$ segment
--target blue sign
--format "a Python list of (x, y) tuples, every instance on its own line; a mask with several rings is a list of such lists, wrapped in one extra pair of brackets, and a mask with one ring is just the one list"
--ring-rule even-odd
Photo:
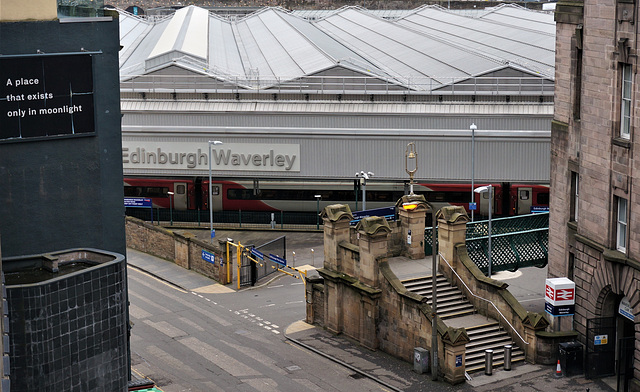
[(206, 261), (215, 265), (215, 254), (213, 254), (204, 250), (202, 250), (202, 256), (201, 254), (202, 259)]
[(596, 335), (594, 338), (594, 345), (598, 346), (603, 345), (607, 345), (608, 343), (608, 335)]
[(571, 305), (555, 306), (549, 302), (545, 301), (545, 311), (549, 314), (553, 316), (567, 316), (574, 315), (575, 311), (575, 305)]
[(287, 265), (287, 263), (285, 259), (275, 255), (271, 254), (269, 254), (269, 259), (278, 264), (285, 266)]
[(477, 210), (477, 203), (473, 202), (469, 203), (469, 209), (470, 211), (474, 211)]
[(255, 257), (262, 261), (264, 260), (264, 254), (259, 251), (255, 249), (251, 249), (251, 254)]
[(352, 214), (354, 219), (349, 224), (354, 225), (362, 219), (367, 217), (376, 216), (384, 217), (387, 220), (395, 220), (395, 209), (394, 205), (389, 207), (385, 207), (367, 210), (353, 212)]
[(455, 362), (455, 367), (461, 367), (462, 365), (462, 354), (458, 354), (460, 355), (456, 355)]
[(214, 238), (215, 236), (215, 229), (211, 229), (211, 238)]
[(533, 213), (540, 213), (549, 212), (549, 207), (547, 206), (532, 206), (530, 207), (530, 211), (533, 215)]
[(127, 207), (152, 207), (152, 200), (149, 198), (141, 198), (134, 197), (130, 198), (124, 198), (124, 206)]

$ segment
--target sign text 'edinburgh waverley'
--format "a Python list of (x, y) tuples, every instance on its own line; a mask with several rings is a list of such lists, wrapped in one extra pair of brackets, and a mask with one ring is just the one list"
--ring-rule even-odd
[[(300, 146), (295, 144), (224, 143), (226, 144), (212, 146), (212, 170), (241, 171), (269, 171), (300, 172)], [(184, 142), (134, 142), (122, 140), (123, 169), (142, 169), (185, 170), (189, 169), (202, 170), (209, 170), (209, 150), (208, 143)]]
[(29, 138), (92, 133), (95, 132), (92, 57), (88, 54), (73, 54), (71, 55), (44, 55), (17, 57), (0, 57), (0, 140), (17, 140)]

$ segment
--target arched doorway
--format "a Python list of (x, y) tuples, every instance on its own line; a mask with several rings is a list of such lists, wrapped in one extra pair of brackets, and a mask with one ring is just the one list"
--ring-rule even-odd
[(633, 313), (628, 298), (621, 294), (615, 294), (608, 285), (601, 293), (598, 303), (598, 309), (601, 317), (587, 320), (587, 333), (586, 378), (599, 378), (611, 376), (617, 376), (617, 391), (628, 391), (628, 381), (633, 378), (633, 356), (635, 348), (635, 325), (633, 319)]

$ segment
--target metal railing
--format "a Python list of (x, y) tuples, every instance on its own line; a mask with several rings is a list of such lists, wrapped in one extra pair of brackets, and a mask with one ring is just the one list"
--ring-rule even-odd
[[(548, 228), (549, 224), (549, 212), (530, 214), (503, 218), (492, 219), (492, 235), (497, 235), (509, 233), (513, 233), (544, 228)], [(483, 221), (468, 222), (466, 230), (466, 238), (470, 239), (488, 236), (488, 220), (481, 220)]]
[[(239, 228), (294, 230), (307, 230), (312, 231), (316, 229), (317, 216), (315, 212), (305, 213), (297, 213), (281, 211), (273, 213), (266, 212), (240, 211), (218, 211), (213, 214), (214, 228), (234, 229)], [(152, 221), (158, 224), (167, 224), (172, 221), (174, 226), (209, 229), (210, 219), (208, 210), (172, 210), (154, 207), (152, 216), (150, 208), (126, 208), (126, 215), (147, 221)]]
[[(548, 261), (548, 236), (549, 212), (502, 218), (492, 219), (492, 273), (507, 270), (514, 271), (520, 268), (535, 266), (544, 267)], [(466, 228), (466, 241), (469, 257), (484, 273), (488, 273), (488, 221), (468, 222)], [(431, 254), (432, 238), (432, 228), (425, 228), (425, 254)]]
[[(548, 261), (548, 228), (542, 228), (525, 231), (500, 234), (491, 236), (492, 243), (491, 250), (491, 270), (493, 273), (506, 270), (514, 272), (519, 268), (535, 266), (540, 268), (545, 266)], [(488, 247), (488, 236), (483, 237), (467, 238), (466, 243), (467, 251), (470, 258), (482, 272), (486, 274), (489, 268)]]
[(270, 93), (351, 94), (413, 94), (442, 95), (507, 95), (545, 96), (553, 97), (554, 85), (552, 80), (541, 77), (445, 77), (409, 77), (402, 79), (388, 75), (334, 76), (302, 75), (291, 76), (283, 75), (235, 75), (230, 71), (219, 69), (213, 65), (183, 56), (177, 56), (170, 60), (209, 73), (205, 75), (144, 75), (145, 65), (140, 63), (121, 70), (121, 92), (143, 92), (224, 93), (253, 93), (262, 91)]
[(464, 281), (441, 253), (438, 254), (447, 265), (452, 272), (457, 277), (459, 282), (463, 285), (467, 292), (473, 297), (486, 302), (492, 306), (504, 321), (525, 345), (529, 345), (529, 343), (520, 335), (516, 329), (508, 320), (493, 302), (476, 294), (468, 287)]

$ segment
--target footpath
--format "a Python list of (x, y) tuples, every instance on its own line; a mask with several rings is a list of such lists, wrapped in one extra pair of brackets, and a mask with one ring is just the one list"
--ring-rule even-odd
[[(492, 375), (486, 375), (482, 372), (470, 375), (472, 379), (463, 384), (452, 386), (443, 381), (432, 381), (430, 373), (420, 374), (414, 372), (412, 363), (399, 360), (380, 351), (372, 351), (341, 335), (335, 335), (319, 327), (299, 321), (288, 326), (283, 335), (292, 342), (340, 364), (352, 370), (354, 378), (369, 378), (379, 383), (383, 390), (398, 391), (524, 391), (571, 391), (604, 392), (615, 391), (615, 379), (593, 380), (585, 379), (584, 375), (569, 377), (556, 377), (556, 366), (548, 366), (527, 364), (513, 365), (511, 372), (495, 368)], [(141, 270), (169, 284), (186, 291), (227, 292), (236, 292), (232, 285), (224, 286), (195, 272), (184, 269), (173, 263), (128, 248), (127, 253), (127, 261), (130, 266)], [(512, 288), (523, 296), (531, 296), (530, 289), (518, 287), (517, 281), (530, 283), (531, 279), (524, 271), (525, 276), (507, 277)], [(540, 305), (537, 297), (530, 299), (532, 310), (536, 311)], [(406, 270), (407, 266), (399, 265), (396, 271), (401, 274)], [(538, 271), (532, 271), (536, 276), (542, 273)], [(267, 286), (271, 281), (259, 283)], [(260, 289), (260, 285), (252, 289)]]

